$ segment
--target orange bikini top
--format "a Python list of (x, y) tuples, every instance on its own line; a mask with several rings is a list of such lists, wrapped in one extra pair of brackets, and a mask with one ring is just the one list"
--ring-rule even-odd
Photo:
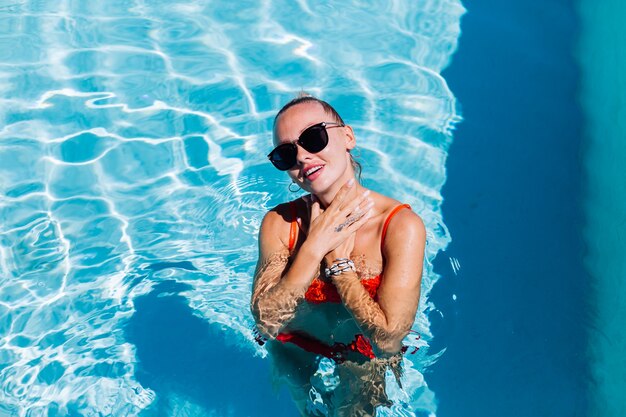
[[(333, 283), (322, 280), (318, 277), (315, 277), (305, 294), (305, 298), (309, 303), (318, 304), (326, 302), (335, 303), (340, 303), (341, 299)], [(292, 221), (291, 224), (289, 242), (289, 253), (293, 250), (296, 242), (298, 229), (296, 204), (293, 200), (290, 205)], [(362, 285), (368, 292), (371, 297), (375, 298), (377, 291), (382, 279), (382, 274), (373, 277), (361, 280)], [(410, 205), (406, 204), (401, 204), (394, 208), (387, 217), (384, 223), (381, 238), (381, 252), (383, 251), (384, 243), (387, 230), (389, 223), (394, 215), (403, 208), (411, 209)]]

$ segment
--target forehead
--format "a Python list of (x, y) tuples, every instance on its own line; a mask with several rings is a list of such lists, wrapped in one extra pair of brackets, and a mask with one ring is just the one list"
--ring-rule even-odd
[(281, 114), (277, 120), (274, 129), (274, 143), (289, 142), (298, 138), (301, 132), (309, 126), (324, 121), (329, 121), (329, 116), (320, 103), (314, 102), (305, 102), (294, 105)]

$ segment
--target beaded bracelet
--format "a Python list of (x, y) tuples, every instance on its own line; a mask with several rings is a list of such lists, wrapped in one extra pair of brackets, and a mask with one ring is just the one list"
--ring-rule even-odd
[(325, 274), (327, 277), (340, 275), (342, 273), (349, 270), (357, 272), (353, 261), (347, 258), (337, 258), (329, 268), (325, 268)]

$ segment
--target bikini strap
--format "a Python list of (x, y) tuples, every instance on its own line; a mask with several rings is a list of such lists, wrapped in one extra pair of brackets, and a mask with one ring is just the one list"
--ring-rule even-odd
[(387, 217), (384, 223), (384, 224), (381, 237), (381, 252), (383, 251), (385, 238), (388, 226), (393, 216), (399, 211), (404, 208), (412, 209), (411, 208), (409, 204), (401, 204), (397, 206), (396, 206)]
[(288, 204), (290, 205), (291, 217), (290, 231), (289, 240), (289, 244), (288, 249), (290, 253), (295, 246), (297, 233), (297, 207), (295, 201), (292, 201)]

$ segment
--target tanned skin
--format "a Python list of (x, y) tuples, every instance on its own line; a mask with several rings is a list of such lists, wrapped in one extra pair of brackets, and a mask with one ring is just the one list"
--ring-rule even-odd
[[(300, 231), (295, 249), (290, 256), (288, 248), (291, 215), (287, 204), (279, 205), (264, 216), (259, 235), (259, 258), (254, 279), (251, 309), (260, 332), (271, 341), (282, 331), (298, 330), (330, 344), (334, 341), (349, 343), (354, 331), (363, 333), (371, 342), (377, 357), (386, 358), (397, 356), (402, 347), (402, 342), (413, 324), (419, 302), (426, 233), (422, 219), (411, 210), (401, 209), (390, 221), (382, 250), (381, 239), (383, 224), (388, 215), (400, 202), (365, 188), (356, 181), (349, 152), (357, 144), (351, 126), (338, 126), (328, 130), (329, 144), (315, 155), (298, 146), (297, 164), (286, 172), (291, 179), (310, 194), (296, 201)], [(324, 267), (333, 264), (337, 258), (363, 259), (366, 266), (381, 270), (384, 264), (384, 276), (378, 289), (376, 300), (372, 299), (361, 283), (362, 273), (349, 271), (331, 278), (341, 298), (341, 306), (323, 306), (316, 309), (306, 307), (304, 295), (314, 278), (319, 276)], [(309, 126), (325, 121), (334, 121), (318, 102), (305, 102), (293, 106), (280, 115), (275, 124), (274, 135), (275, 145), (294, 141)], [(311, 166), (323, 165), (323, 170), (312, 181), (304, 174)], [(357, 220), (337, 232), (337, 227), (349, 219)], [(335, 313), (325, 313), (333, 308), (341, 308)], [(329, 317), (340, 317), (336, 324)], [(344, 328), (351, 329), (342, 334)]]

